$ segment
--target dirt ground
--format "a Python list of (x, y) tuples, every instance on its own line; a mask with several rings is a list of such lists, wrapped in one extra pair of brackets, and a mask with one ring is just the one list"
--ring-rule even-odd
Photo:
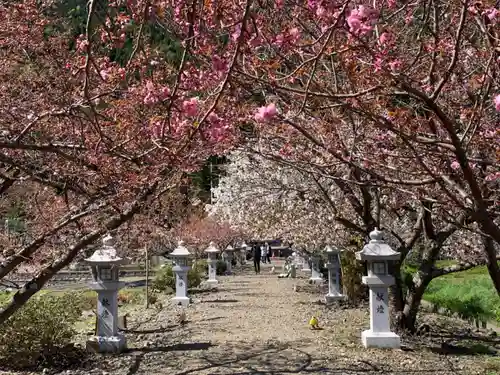
[[(487, 375), (500, 374), (500, 361), (493, 355), (483, 354), (499, 348), (499, 339), (473, 333), (457, 323), (452, 329), (469, 339), (446, 336), (453, 321), (427, 316), (434, 331), (440, 332), (424, 342), (403, 337), (404, 350), (366, 350), (361, 345), (361, 332), (369, 326), (368, 307), (350, 308), (335, 306), (328, 307), (318, 302), (323, 294), (313, 287), (306, 287), (308, 281), (299, 271), (299, 279), (279, 279), (269, 273), (269, 266), (265, 266), (261, 275), (255, 275), (249, 269), (239, 274), (221, 277), (217, 290), (202, 290), (192, 295), (193, 303), (186, 309), (187, 325), (181, 326), (177, 323), (178, 309), (170, 306), (168, 295), (162, 302), (164, 308), (137, 309), (128, 319), (127, 334), (129, 352), (116, 356), (100, 356), (90, 359), (78, 369), (57, 370), (45, 369), (46, 374), (82, 374), (122, 375), (145, 374), (187, 375), (230, 374), (236, 375), (257, 374), (309, 374), (440, 374), (483, 374)], [(309, 328), (308, 321), (313, 314), (319, 317), (321, 330), (314, 331)], [(461, 342), (467, 342), (467, 348)]]

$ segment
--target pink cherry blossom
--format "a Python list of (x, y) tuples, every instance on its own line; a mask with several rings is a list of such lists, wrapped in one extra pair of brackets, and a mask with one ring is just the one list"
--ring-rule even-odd
[(383, 32), (380, 36), (379, 40), (382, 45), (386, 45), (386, 44), (390, 45), (394, 43), (395, 39), (393, 34), (389, 32)]
[(383, 59), (379, 57), (378, 56), (375, 60), (374, 64), (375, 72), (379, 72), (383, 70), (382, 69)]
[(497, 94), (494, 99), (494, 103), (496, 111), (500, 112), (500, 94)]
[(350, 14), (347, 18), (347, 23), (349, 27), (349, 31), (353, 34), (359, 36), (365, 35), (371, 33), (373, 27), (376, 23), (378, 18), (378, 12), (375, 10), (365, 6), (361, 5), (357, 9), (353, 9)]
[(275, 43), (279, 46), (280, 46), (284, 43), (285, 39), (285, 38), (283, 34), (279, 34), (276, 36)]
[(396, 0), (388, 0), (388, 8), (392, 9), (396, 8)]
[(192, 98), (184, 101), (182, 105), (183, 109), (183, 110), (186, 114), (187, 115), (192, 117), (197, 115), (198, 109), (199, 100), (196, 96)]
[(118, 74), (121, 79), (125, 79), (126, 75), (126, 70), (123, 68), (119, 68), (117, 72), (118, 72)]
[(159, 91), (159, 97), (163, 100), (167, 99), (170, 95), (170, 91), (168, 87), (162, 87)]
[(151, 92), (155, 90), (155, 86), (153, 82), (151, 81), (147, 81), (146, 84), (146, 88), (148, 92)]
[(322, 17), (326, 14), (326, 10), (325, 8), (320, 6), (316, 10), (316, 15), (321, 18)]
[(451, 164), (451, 168), (454, 170), (458, 170), (460, 169), (460, 165), (457, 160), (453, 161)]
[(267, 122), (269, 121), (277, 115), (277, 111), (276, 107), (274, 103), (270, 103), (269, 105), (262, 107), (260, 107), (254, 117), (255, 120), (259, 122)]
[(233, 41), (237, 41), (241, 33), (241, 25), (237, 25), (235, 28), (235, 31), (231, 34), (231, 38)]
[(86, 52), (89, 45), (88, 41), (86, 39), (85, 40), (83, 35), (80, 35), (78, 40), (77, 41), (76, 48), (78, 52), (82, 53)]
[(492, 7), (492, 8), (487, 9), (483, 12), (490, 21), (494, 24), (496, 24), (500, 18), (500, 11), (497, 9)]
[(400, 71), (402, 64), (401, 60), (397, 59), (395, 60), (394, 60), (389, 63), (390, 69), (394, 72)]
[(295, 42), (299, 40), (300, 38), (300, 31), (297, 27), (290, 29), (289, 33), (291, 37), (292, 42)]
[(491, 181), (500, 180), (500, 172), (496, 172), (496, 173), (489, 174), (489, 175), (485, 177), (486, 182), (487, 181)]
[(109, 69), (104, 69), (99, 72), (101, 77), (104, 81), (108, 81), (110, 77), (110, 74)]
[(158, 99), (152, 92), (148, 92), (143, 101), (145, 105), (153, 105), (157, 103), (158, 101)]

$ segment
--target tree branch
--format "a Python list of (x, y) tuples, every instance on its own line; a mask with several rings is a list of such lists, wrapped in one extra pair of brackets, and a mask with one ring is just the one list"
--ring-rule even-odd
[(80, 251), (95, 241), (106, 233), (119, 227), (124, 223), (132, 219), (135, 214), (140, 211), (146, 201), (155, 191), (159, 184), (158, 180), (154, 182), (144, 188), (127, 210), (110, 218), (102, 227), (93, 231), (82, 238), (75, 244), (71, 246), (65, 256), (57, 260), (42, 270), (19, 290), (14, 295), (11, 300), (4, 308), (0, 310), (0, 326), (30, 299), (35, 294), (42, 289), (45, 284), (58, 272), (63, 268), (69, 265)]

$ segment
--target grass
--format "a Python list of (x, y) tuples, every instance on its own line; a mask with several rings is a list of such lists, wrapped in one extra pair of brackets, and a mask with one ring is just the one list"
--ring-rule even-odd
[[(500, 298), (498, 295), (485, 266), (480, 266), (469, 270), (450, 274), (434, 279), (430, 284), (424, 296), (424, 300), (428, 301), (437, 307), (450, 313), (454, 313), (465, 319), (474, 319), (482, 321), (495, 321), (500, 324)], [(452, 265), (452, 261), (443, 262), (441, 260), (438, 265), (442, 267)]]
[[(48, 294), (55, 295), (63, 295), (67, 293), (76, 294), (81, 295), (84, 301), (84, 310), (95, 310), (97, 302), (97, 292), (90, 290), (83, 289), (79, 290), (67, 290), (59, 291), (43, 290), (36, 294), (40, 296)], [(135, 305), (145, 303), (145, 288), (124, 288), (118, 292), (118, 302), (125, 305), (128, 304), (133, 304)], [(0, 291), (0, 307), (9, 302), (13, 293), (5, 292)]]

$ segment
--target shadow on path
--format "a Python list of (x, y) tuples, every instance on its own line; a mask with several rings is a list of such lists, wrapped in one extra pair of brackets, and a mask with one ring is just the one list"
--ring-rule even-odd
[(214, 345), (208, 342), (206, 343), (187, 343), (177, 344), (161, 347), (132, 348), (131, 348), (126, 352), (131, 353), (139, 353), (133, 358), (133, 362), (128, 371), (126, 375), (131, 375), (136, 374), (139, 370), (142, 362), (146, 353), (151, 353), (179, 351), (184, 352), (188, 351), (207, 350)]

